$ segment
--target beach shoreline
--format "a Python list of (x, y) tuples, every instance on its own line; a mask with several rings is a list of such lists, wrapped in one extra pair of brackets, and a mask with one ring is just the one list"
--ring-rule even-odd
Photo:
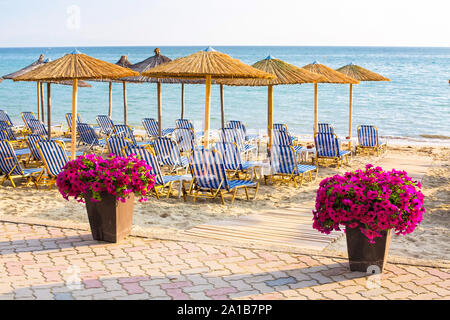
[[(199, 200), (195, 204), (189, 197), (187, 202), (172, 196), (172, 198), (157, 200), (153, 195), (147, 203), (136, 202), (133, 223), (135, 231), (147, 234), (176, 233), (210, 221), (233, 219), (240, 216), (256, 214), (262, 210), (285, 208), (291, 205), (314, 201), (318, 183), (325, 177), (364, 167), (368, 163), (384, 163), (391, 158), (403, 158), (412, 163), (423, 162), (428, 159), (431, 164), (422, 179), (423, 190), (427, 212), (422, 223), (412, 234), (405, 236), (394, 236), (390, 251), (393, 255), (427, 259), (439, 259), (450, 260), (450, 245), (448, 241), (450, 234), (450, 195), (450, 148), (445, 147), (401, 146), (388, 146), (388, 152), (379, 157), (362, 155), (353, 158), (349, 166), (345, 165), (338, 169), (333, 165), (319, 168), (319, 177), (315, 182), (296, 189), (291, 185), (266, 185), (262, 182), (256, 201), (245, 201), (241, 194), (233, 205), (230, 205), (230, 197), (226, 197), (226, 205), (221, 205), (219, 200)], [(14, 190), (8, 182), (0, 190), (0, 218), (11, 220), (36, 219), (43, 222), (48, 221), (69, 224), (87, 224), (87, 216), (84, 205), (73, 200), (65, 201), (54, 187), (52, 190), (27, 188), (21, 184)], [(345, 235), (330, 245), (326, 250), (345, 251)]]

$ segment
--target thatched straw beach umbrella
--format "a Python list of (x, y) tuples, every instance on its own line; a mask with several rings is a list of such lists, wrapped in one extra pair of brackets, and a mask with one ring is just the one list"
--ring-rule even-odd
[[(158, 78), (148, 77), (140, 75), (141, 76), (121, 78), (121, 80), (134, 83), (157, 83), (158, 116), (159, 130), (159, 135), (163, 134), (162, 133), (162, 104), (161, 85), (162, 83), (177, 84), (181, 83), (182, 87), (181, 94), (181, 118), (185, 117), (184, 116), (184, 84), (201, 84), (205, 83), (205, 79), (191, 79), (169, 78)], [(169, 62), (173, 60), (161, 54), (159, 48), (155, 48), (154, 55), (144, 60), (129, 67), (131, 69), (140, 73), (141, 74), (151, 69)]]
[(76, 133), (77, 95), (77, 88), (78, 80), (111, 79), (117, 79), (122, 77), (138, 75), (137, 73), (131, 70), (82, 54), (76, 50), (56, 60), (48, 63), (36, 69), (14, 79), (14, 81), (50, 81), (73, 80), (72, 109), (72, 127), (71, 158), (75, 159), (76, 143)]
[(206, 78), (205, 110), (204, 129), (205, 135), (203, 143), (206, 148), (209, 144), (210, 98), (211, 83), (212, 79), (239, 78), (262, 78), (273, 79), (275, 76), (257, 69), (245, 64), (238, 60), (234, 59), (227, 55), (219, 52), (210, 47), (208, 48), (183, 58), (179, 58), (173, 61), (164, 64), (149, 70), (142, 73), (145, 76), (159, 78), (181, 78), (187, 79)]
[[(321, 75), (325, 77), (325, 80), (319, 81), (319, 83), (325, 83), (348, 84), (358, 84), (359, 82), (358, 80), (354, 79), (334, 70), (329, 67), (319, 63), (316, 61), (311, 64), (306, 65), (301, 67), (307, 70)], [(318, 85), (316, 82), (314, 85), (314, 136), (318, 131)]]
[[(9, 79), (13, 80), (18, 77), (27, 73), (43, 65), (51, 60), (45, 58), (44, 54), (41, 54), (38, 59), (29, 65), (23, 68), (12, 73), (6, 75), (1, 78), (5, 79)], [(43, 87), (43, 83), (37, 80), (37, 109), (38, 119), (44, 121), (44, 102)], [(66, 81), (62, 82), (58, 81), (52, 81), (51, 83), (61, 84), (66, 85), (72, 85), (71, 81)], [(83, 81), (78, 84), (79, 87), (91, 87), (90, 85)], [(50, 87), (48, 83), (47, 88)]]
[[(360, 81), (389, 81), (391, 80), (379, 74), (354, 64), (352, 63), (335, 70), (348, 76)], [(352, 133), (352, 103), (353, 85), (354, 84), (350, 83), (349, 100), (349, 136), (351, 139)]]
[[(275, 75), (277, 79), (226, 79), (217, 81), (218, 83), (233, 86), (268, 86), (268, 124), (267, 131), (269, 139), (268, 149), (270, 148), (272, 140), (273, 112), (273, 86), (278, 85), (288, 85), (308, 83), (316, 83), (325, 79), (324, 77), (304, 69), (300, 68), (269, 55), (268, 57), (253, 64), (252, 67), (263, 71)], [(222, 118), (222, 127), (225, 120)]]

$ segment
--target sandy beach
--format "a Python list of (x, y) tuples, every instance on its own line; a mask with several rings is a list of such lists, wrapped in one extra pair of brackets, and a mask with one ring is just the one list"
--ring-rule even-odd
[[(200, 199), (194, 204), (189, 196), (186, 202), (174, 196), (168, 199), (157, 200), (153, 195), (148, 202), (140, 203), (136, 200), (134, 213), (133, 228), (150, 232), (154, 231), (175, 232), (188, 229), (213, 220), (224, 220), (243, 215), (255, 214), (260, 211), (287, 207), (291, 205), (315, 200), (315, 193), (321, 178), (364, 167), (368, 163), (389, 163), (390, 159), (408, 159), (408, 163), (419, 163), (428, 158), (430, 165), (422, 179), (426, 211), (422, 224), (410, 235), (393, 237), (390, 252), (396, 255), (427, 259), (443, 259), (450, 260), (450, 245), (448, 241), (450, 234), (450, 198), (450, 147), (394, 146), (390, 145), (387, 153), (378, 157), (363, 155), (354, 156), (349, 165), (343, 165), (338, 170), (334, 164), (319, 169), (319, 177), (315, 182), (307, 184), (300, 188), (284, 184), (265, 185), (262, 180), (256, 200), (245, 202), (243, 193), (238, 196), (234, 204), (230, 205), (230, 196), (226, 196), (226, 205), (221, 205), (220, 200)], [(8, 182), (0, 190), (0, 218), (19, 219), (36, 218), (45, 221), (60, 222), (68, 224), (88, 222), (84, 205), (73, 200), (67, 201), (62, 198), (55, 187), (51, 190), (43, 189), (39, 190), (19, 184), (14, 190)], [(346, 251), (345, 236), (330, 245), (327, 249), (342, 251)]]

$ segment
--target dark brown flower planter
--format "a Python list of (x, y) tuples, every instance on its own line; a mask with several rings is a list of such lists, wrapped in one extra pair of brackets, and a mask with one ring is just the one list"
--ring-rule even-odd
[(132, 223), (134, 203), (134, 194), (132, 193), (128, 196), (126, 202), (122, 202), (116, 199), (116, 196), (106, 193), (102, 193), (101, 196), (102, 200), (99, 202), (94, 202), (89, 199), (86, 199), (86, 207), (92, 235), (95, 240), (117, 243), (130, 234)]
[(370, 244), (366, 236), (361, 233), (358, 227), (356, 228), (347, 228), (346, 231), (347, 248), (350, 268), (351, 271), (369, 272), (376, 271), (376, 266), (378, 267), (380, 272), (382, 272), (386, 263), (391, 237), (391, 230), (381, 231), (382, 236), (374, 239), (375, 243)]

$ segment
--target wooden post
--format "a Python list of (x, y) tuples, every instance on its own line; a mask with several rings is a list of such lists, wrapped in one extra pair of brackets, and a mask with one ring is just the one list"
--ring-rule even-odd
[(73, 83), (72, 104), (72, 121), (71, 142), (71, 160), (74, 160), (76, 156), (76, 138), (77, 114), (77, 97), (78, 81), (77, 79), (73, 79)]
[(48, 82), (47, 85), (47, 113), (48, 131), (48, 140), (52, 139), (51, 138), (51, 83)]
[(269, 139), (268, 145), (267, 147), (269, 152), (272, 143), (272, 139), (273, 119), (273, 85), (269, 85), (268, 88), (268, 129), (267, 131)]
[(159, 81), (157, 84), (157, 99), (158, 107), (157, 105), (158, 111), (158, 119), (159, 129), (158, 127), (159, 132), (158, 133), (161, 138), (162, 134), (162, 105), (161, 88), (161, 84)]
[(126, 126), (127, 122), (127, 98), (126, 87), (126, 83), (127, 82), (123, 81), (123, 92), (124, 108), (124, 123)]
[(223, 84), (220, 84), (220, 90), (221, 108), (221, 120), (222, 128), (225, 128), (225, 121), (224, 104), (224, 97)]
[(349, 102), (349, 133), (348, 135), (350, 139), (352, 136), (352, 90), (353, 92), (352, 84), (350, 84)]
[(40, 88), (38, 89), (40, 89), (41, 107), (41, 119), (43, 123), (45, 118), (44, 107), (44, 97), (43, 88), (43, 84), (42, 82), (38, 83), (40, 84)]
[(109, 106), (108, 115), (111, 120), (112, 110), (112, 82), (109, 82)]
[(318, 132), (318, 83), (314, 83), (314, 137)]
[(211, 85), (211, 75), (206, 75), (206, 84), (205, 105), (205, 117), (204, 122), (205, 120), (204, 127), (204, 141), (203, 139), (204, 146), (206, 149), (209, 145), (209, 138), (210, 118), (210, 105)]
[(184, 95), (185, 93), (184, 88), (185, 90), (184, 85), (184, 83), (182, 83), (181, 86), (181, 119), (184, 119), (185, 104), (184, 101), (185, 103)]
[(37, 110), (38, 120), (41, 120), (40, 109), (40, 82), (37, 82)]

